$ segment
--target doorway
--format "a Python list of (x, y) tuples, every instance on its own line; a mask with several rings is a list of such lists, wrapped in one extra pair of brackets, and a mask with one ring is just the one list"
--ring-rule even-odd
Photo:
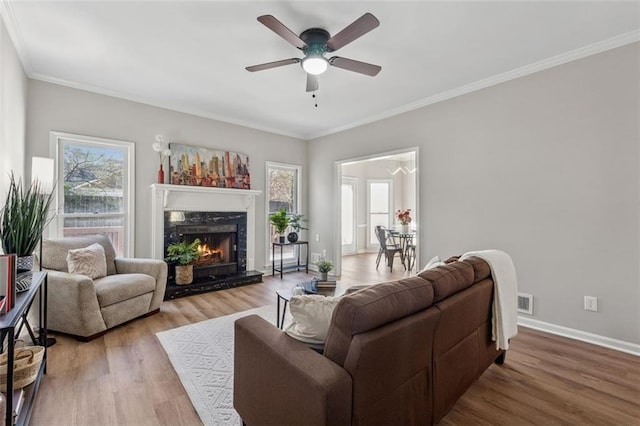
[[(375, 253), (380, 249), (373, 230), (376, 225), (382, 225), (390, 229), (400, 228), (395, 211), (411, 209), (411, 229), (419, 232), (418, 213), (419, 199), (418, 182), (418, 147), (405, 150), (385, 153), (336, 162), (336, 174), (335, 199), (339, 219), (334, 232), (335, 249), (338, 254), (335, 265), (337, 275), (342, 269), (342, 257), (368, 253)], [(375, 270), (375, 262), (371, 267)]]

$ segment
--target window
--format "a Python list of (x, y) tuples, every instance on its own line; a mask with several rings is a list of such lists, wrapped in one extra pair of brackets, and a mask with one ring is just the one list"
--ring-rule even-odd
[[(278, 237), (277, 232), (269, 220), (269, 216), (274, 213), (283, 208), (288, 213), (300, 213), (300, 184), (301, 166), (267, 162), (266, 167), (267, 196), (266, 199), (267, 204), (266, 209), (267, 213), (268, 247), (267, 251), (268, 255), (267, 263), (271, 263), (273, 256), (271, 242), (275, 241)], [(293, 247), (285, 247), (283, 254), (284, 260), (292, 260), (297, 257)]]
[(392, 180), (385, 179), (383, 180), (368, 180), (368, 214), (369, 218), (368, 239), (369, 245), (378, 245), (375, 233), (375, 227), (380, 225), (388, 228), (391, 224), (391, 212), (392, 190)]
[(99, 234), (108, 235), (118, 256), (133, 256), (133, 181), (134, 143), (55, 132), (51, 132), (51, 139), (56, 152), (57, 178), (57, 213), (54, 233), (58, 236), (77, 236)]

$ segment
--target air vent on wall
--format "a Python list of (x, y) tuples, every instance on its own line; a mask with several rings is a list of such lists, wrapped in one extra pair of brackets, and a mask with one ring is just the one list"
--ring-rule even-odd
[(525, 313), (533, 316), (533, 296), (528, 294), (518, 293), (517, 302), (517, 308), (518, 312)]

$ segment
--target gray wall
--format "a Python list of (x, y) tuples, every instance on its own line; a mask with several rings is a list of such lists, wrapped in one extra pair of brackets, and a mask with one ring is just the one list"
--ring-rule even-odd
[(14, 46), (7, 32), (4, 22), (0, 18), (0, 207), (4, 204), (5, 196), (8, 190), (9, 174), (12, 170), (18, 179), (24, 175), (25, 156), (25, 130), (27, 90), (27, 79)]
[[(535, 319), (633, 343), (640, 344), (639, 151), (640, 44), (635, 43), (344, 132), (309, 141), (309, 180), (328, 184), (310, 194), (311, 226), (324, 237), (319, 243), (312, 242), (312, 251), (326, 249), (329, 257), (335, 256), (333, 237), (335, 215), (333, 201), (334, 162), (418, 145), (419, 165), (421, 265), (436, 254), (443, 258), (472, 250), (496, 248), (510, 253), (516, 265), (520, 291), (534, 295)], [(599, 297), (599, 313), (583, 311), (583, 295)]]
[(256, 198), (256, 239), (248, 244), (255, 244), (256, 268), (262, 268), (265, 255), (265, 161), (272, 161), (299, 164), (306, 168), (306, 146), (300, 140), (133, 102), (35, 80), (29, 80), (28, 97), (27, 156), (50, 156), (49, 134), (51, 130), (134, 142), (136, 152), (135, 175), (135, 255), (139, 257), (151, 256), (150, 240), (151, 224), (150, 220), (151, 196), (150, 184), (155, 183), (159, 161), (158, 154), (151, 148), (156, 134), (163, 134), (166, 142), (176, 142), (244, 153), (249, 155), (252, 189), (263, 191), (263, 195)]

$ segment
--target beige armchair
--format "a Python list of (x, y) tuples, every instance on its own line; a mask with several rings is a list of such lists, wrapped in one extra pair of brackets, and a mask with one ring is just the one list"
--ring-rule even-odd
[[(80, 340), (90, 340), (103, 334), (106, 330), (136, 318), (153, 314), (158, 312), (164, 296), (167, 278), (167, 266), (164, 261), (151, 259), (117, 258), (114, 249), (107, 236), (98, 235), (82, 237), (73, 237), (44, 240), (42, 248), (42, 267), (48, 271), (48, 328), (53, 331), (74, 335)], [(87, 276), (68, 273), (67, 254), (69, 250), (87, 247), (94, 243), (98, 243), (104, 247), (107, 266), (107, 276), (93, 280)]]

